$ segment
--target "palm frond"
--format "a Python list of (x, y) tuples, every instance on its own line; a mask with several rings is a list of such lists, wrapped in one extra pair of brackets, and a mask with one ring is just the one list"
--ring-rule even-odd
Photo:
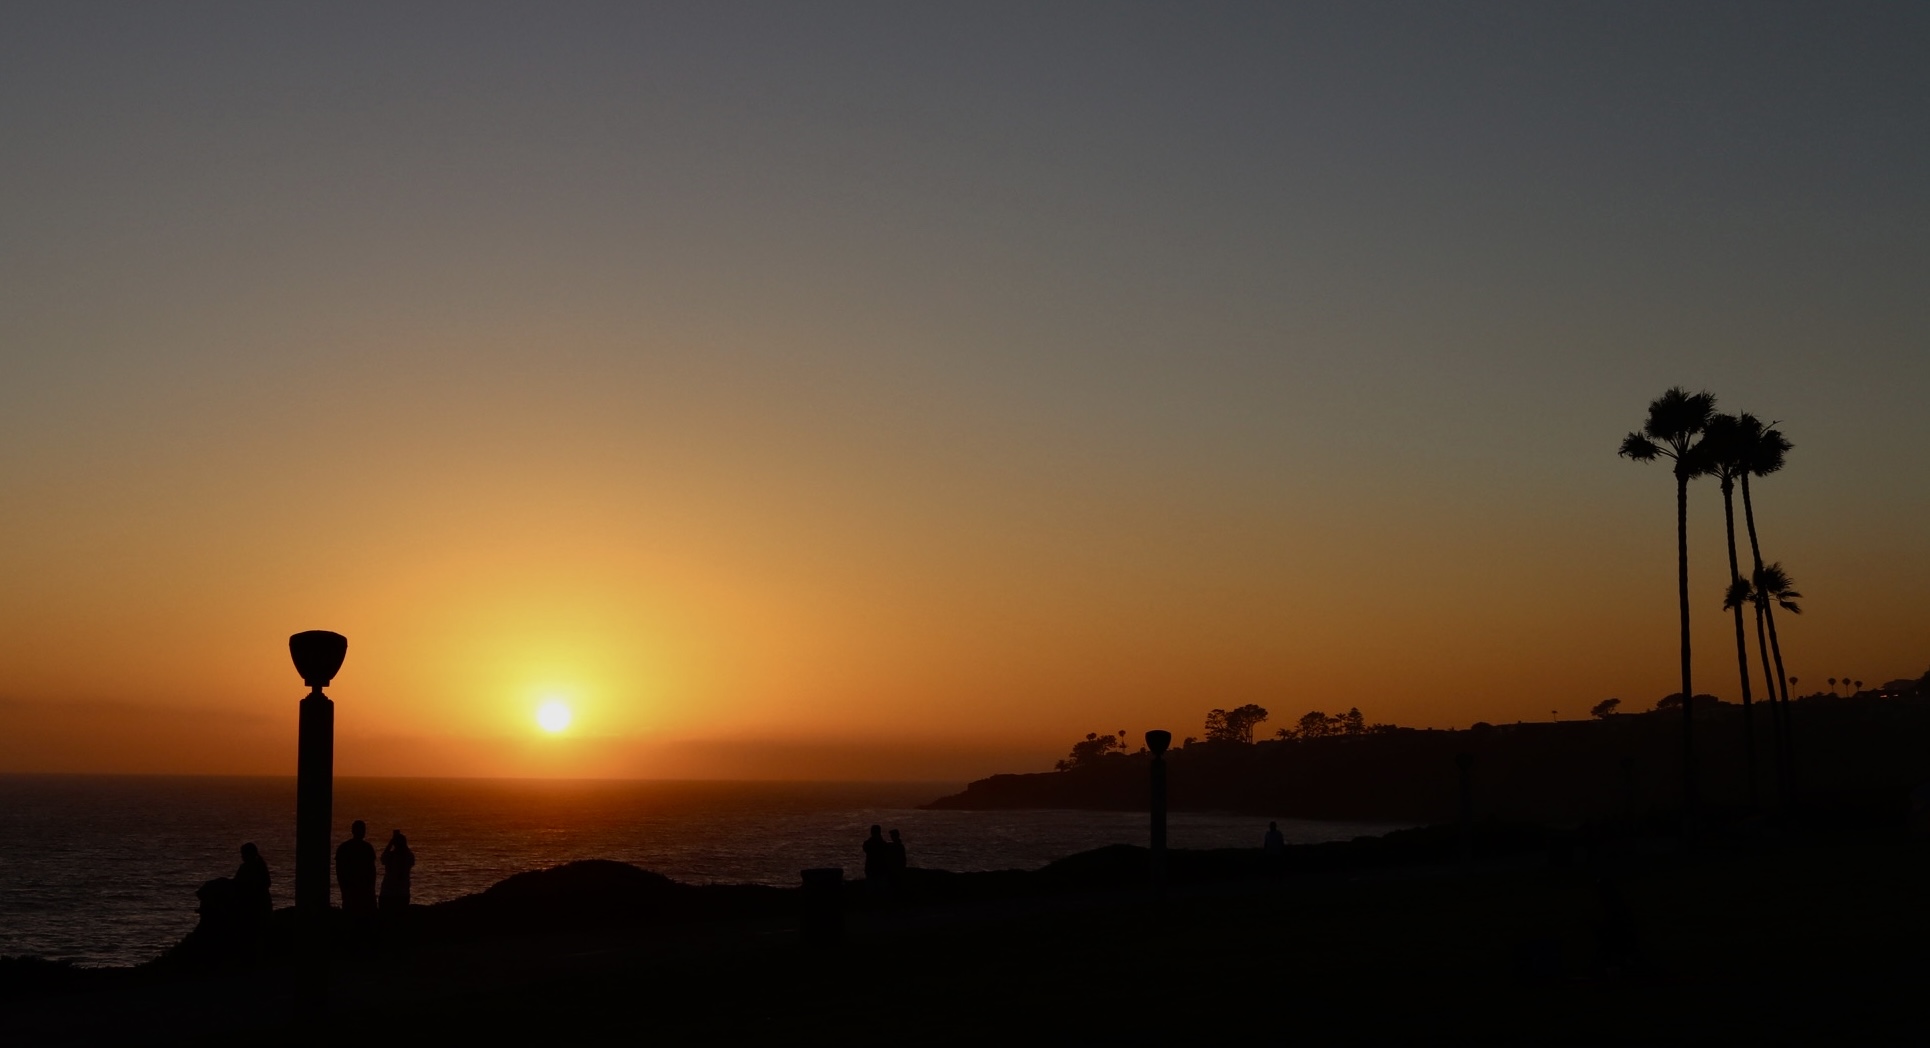
[(1620, 456), (1643, 462), (1652, 461), (1662, 454), (1662, 450), (1657, 444), (1640, 434), (1631, 432), (1625, 436), (1618, 452)]
[(1759, 602), (1773, 601), (1793, 614), (1801, 614), (1801, 609), (1793, 602), (1805, 595), (1794, 589), (1793, 581), (1778, 561), (1764, 566), (1755, 572), (1755, 588)]
[(1779, 596), (1785, 593), (1791, 593), (1797, 597), (1802, 594), (1792, 592), (1793, 580), (1779, 562), (1773, 562), (1760, 567), (1754, 574), (1756, 587), (1774, 596)]
[(1724, 610), (1733, 610), (1745, 604), (1753, 603), (1755, 598), (1754, 589), (1748, 580), (1737, 578), (1731, 582), (1727, 589), (1722, 606)]
[(1696, 472), (1731, 481), (1744, 471), (1743, 456), (1749, 440), (1747, 423), (1742, 418), (1724, 413), (1711, 416), (1702, 440), (1696, 445)]
[(1782, 469), (1785, 464), (1787, 453), (1793, 449), (1793, 444), (1776, 428), (1762, 428), (1755, 433), (1743, 449), (1742, 464), (1752, 476), (1766, 476)]
[(1681, 458), (1684, 473), (1691, 477), (1704, 476), (1714, 476), (1720, 478), (1733, 478), (1739, 475), (1739, 470), (1733, 466), (1733, 458), (1721, 443), (1713, 441), (1710, 436), (1706, 435), (1689, 448)]
[(1652, 440), (1675, 445), (1685, 445), (1688, 439), (1705, 430), (1715, 410), (1715, 396), (1706, 391), (1691, 394), (1682, 387), (1676, 385), (1650, 404), (1642, 433)]

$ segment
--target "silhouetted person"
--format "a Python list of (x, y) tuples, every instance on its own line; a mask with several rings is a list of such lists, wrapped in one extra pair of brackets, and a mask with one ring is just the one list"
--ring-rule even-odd
[(1284, 836), (1279, 829), (1276, 822), (1270, 821), (1263, 842), (1262, 866), (1266, 875), (1277, 877), (1284, 873), (1286, 858), (1286, 846)]
[(907, 852), (898, 829), (892, 829), (889, 833), (889, 842), (887, 846), (887, 854), (889, 861), (888, 880), (895, 892), (904, 879), (904, 873), (908, 866)]
[(384, 871), (381, 889), (381, 910), (399, 912), (407, 909), (410, 900), (411, 872), (416, 857), (408, 846), (405, 835), (399, 830), (393, 830), (391, 839), (385, 847), (380, 860)]
[(890, 845), (884, 838), (881, 825), (872, 825), (869, 836), (863, 844), (865, 876), (868, 891), (875, 893), (883, 888), (890, 877), (891, 866)]
[(241, 847), (242, 861), (233, 878), (234, 901), (243, 922), (252, 925), (264, 924), (271, 915), (273, 907), (270, 886), (270, 873), (255, 844), (250, 841)]
[(264, 941), (272, 906), (269, 890), (269, 873), (254, 843), (246, 843), (241, 848), (242, 861), (234, 876), (209, 880), (197, 889), (199, 922), (191, 937), (192, 949), (204, 959), (223, 960), (245, 957), (257, 952)]
[(377, 905), (376, 890), (376, 857), (373, 847), (365, 840), (367, 829), (365, 821), (357, 820), (351, 826), (352, 837), (340, 845), (336, 852), (336, 870), (343, 911), (347, 914), (363, 917), (374, 913)]
[(194, 909), (201, 917), (201, 923), (195, 925), (194, 944), (204, 957), (229, 957), (243, 935), (239, 897), (235, 892), (234, 878), (217, 876), (194, 891), (201, 904)]

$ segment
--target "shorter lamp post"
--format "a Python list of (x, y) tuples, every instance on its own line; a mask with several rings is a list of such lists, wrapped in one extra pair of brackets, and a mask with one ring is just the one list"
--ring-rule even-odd
[(1145, 732), (1145, 742), (1152, 755), (1150, 770), (1150, 866), (1152, 890), (1155, 898), (1164, 897), (1165, 865), (1167, 845), (1167, 768), (1164, 755), (1171, 743), (1171, 733), (1164, 730), (1153, 730)]
[(1621, 773), (1624, 811), (1631, 836), (1635, 834), (1640, 821), (1637, 799), (1635, 772), (1636, 763), (1633, 757), (1624, 756), (1618, 762)]
[(1465, 752), (1456, 755), (1455, 761), (1458, 771), (1459, 797), (1460, 849), (1462, 865), (1472, 864), (1474, 848), (1474, 838), (1472, 784), (1471, 773), (1475, 755)]

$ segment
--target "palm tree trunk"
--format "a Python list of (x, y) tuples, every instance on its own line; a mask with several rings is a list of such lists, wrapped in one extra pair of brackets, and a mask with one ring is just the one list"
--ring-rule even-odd
[(1691, 678), (1691, 644), (1688, 577), (1688, 554), (1686, 525), (1687, 487), (1689, 476), (1683, 464), (1678, 460), (1675, 472), (1677, 483), (1678, 581), (1682, 710), (1685, 820), (1684, 824), (1685, 838), (1691, 843), (1695, 841), (1698, 804), (1698, 786), (1693, 734), (1693, 692)]
[(1783, 761), (1785, 748), (1782, 716), (1776, 699), (1777, 689), (1771, 662), (1770, 647), (1766, 632), (1764, 608), (1757, 602), (1755, 609), (1759, 653), (1765, 680), (1769, 685), (1766, 696), (1769, 707), (1776, 762), (1776, 777), (1779, 801), (1783, 809), (1787, 810), (1790, 800), (1788, 783)]
[[(1758, 778), (1756, 744), (1753, 726), (1751, 683), (1746, 653), (1746, 637), (1741, 603), (1737, 602), (1733, 610), (1741, 692), (1744, 714), (1747, 791), (1748, 804), (1752, 811), (1758, 807), (1757, 784)], [(1728, 558), (1733, 586), (1740, 581), (1734, 527), (1733, 500), (1733, 479), (1725, 474), (1721, 486), (1724, 503)]]
[[(1773, 702), (1780, 692), (1780, 701), (1774, 703), (1779, 709), (1780, 740), (1779, 771), (1786, 806), (1794, 803), (1796, 788), (1793, 721), (1788, 690), (1788, 679), (1781, 655), (1770, 602), (1765, 598), (1761, 605), (1763, 615), (1767, 623), (1775, 674), (1769, 694)], [(1744, 472), (1741, 477), (1746, 529), (1750, 540), (1755, 571), (1759, 573), (1763, 567), (1758, 535), (1753, 514), (1753, 504), (1748, 472)]]
[(1765, 612), (1772, 654), (1782, 691), (1782, 700), (1785, 742), (1785, 772), (1788, 782), (1788, 789), (1793, 804), (1798, 786), (1797, 767), (1794, 746), (1793, 718), (1787, 688), (1787, 684), (1771, 602), (1765, 602)]

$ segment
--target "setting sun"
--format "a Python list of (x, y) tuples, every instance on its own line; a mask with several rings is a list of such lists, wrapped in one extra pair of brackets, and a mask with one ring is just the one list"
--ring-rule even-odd
[(572, 721), (572, 713), (569, 707), (559, 700), (549, 700), (542, 704), (535, 717), (540, 727), (547, 732), (555, 733), (563, 731)]

